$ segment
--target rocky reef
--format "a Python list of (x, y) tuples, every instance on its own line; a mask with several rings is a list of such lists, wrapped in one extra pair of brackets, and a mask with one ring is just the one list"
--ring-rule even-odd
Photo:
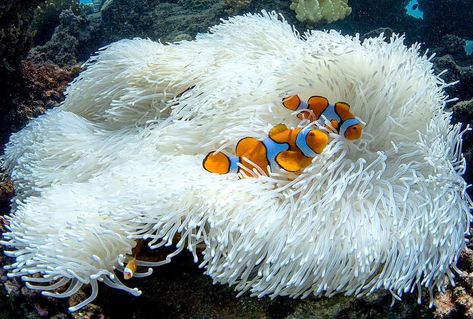
[(12, 129), (11, 124), (15, 115), (19, 98), (20, 100), (23, 89), (21, 77), (21, 62), (31, 47), (33, 35), (29, 26), (33, 20), (35, 7), (43, 1), (38, 0), (30, 1), (23, 1), (7, 0), (0, 3), (0, 57), (2, 57), (0, 67), (0, 99), (2, 102), (2, 116), (0, 116), (0, 140), (2, 145), (6, 140), (9, 133)]
[[(30, 119), (59, 104), (64, 98), (64, 91), (68, 83), (79, 73), (81, 64), (100, 47), (123, 38), (148, 37), (154, 40), (171, 41), (188, 40), (229, 15), (266, 9), (280, 11), (302, 31), (306, 26), (295, 19), (295, 15), (289, 8), (290, 1), (242, 0), (195, 0), (141, 1), (109, 0), (101, 2), (94, 10), (71, 1), (53, 1), (35, 0), (25, 1), (5, 0), (0, 5), (0, 98), (2, 102), (0, 121), (0, 154), (11, 132), (19, 130)], [(182, 254), (170, 265), (161, 267), (154, 275), (135, 284), (147, 293), (139, 298), (105, 287), (95, 303), (74, 314), (66, 313), (68, 301), (46, 298), (27, 288), (18, 280), (7, 278), (4, 270), (0, 268), (0, 318), (152, 318), (156, 317), (199, 318), (457, 318), (473, 318), (473, 240), (471, 240), (462, 254), (458, 266), (465, 273), (457, 278), (457, 287), (450, 287), (445, 294), (435, 296), (435, 308), (428, 308), (426, 304), (417, 305), (416, 296), (406, 296), (391, 307), (392, 297), (387, 293), (380, 293), (368, 298), (356, 299), (341, 296), (329, 299), (294, 300), (282, 297), (258, 299), (247, 296), (236, 298), (233, 289), (223, 286), (215, 286), (194, 264), (190, 255)], [(448, 70), (442, 77), (448, 82), (460, 81), (448, 89), (448, 94), (460, 100), (447, 106), (453, 113), (452, 121), (473, 125), (473, 90), (473, 58), (464, 53), (465, 38), (473, 38), (471, 4), (469, 0), (418, 1), (425, 14), (423, 22), (406, 16), (404, 8), (408, 1), (364, 1), (349, 1), (353, 13), (344, 20), (320, 27), (341, 29), (345, 32), (371, 35), (394, 32), (406, 32), (407, 42), (424, 41), (436, 55), (433, 61), (437, 73)], [(14, 191), (13, 186), (6, 175), (0, 174), (0, 233), (7, 227), (1, 215), (7, 214)], [(473, 162), (473, 136), (467, 132), (464, 140), (463, 151), (470, 168)], [(468, 183), (473, 183), (473, 169), (464, 174)], [(0, 266), (6, 262), (6, 257), (0, 254)]]
[(426, 40), (430, 43), (440, 42), (443, 36), (450, 34), (456, 35), (468, 39), (473, 39), (473, 29), (470, 22), (473, 20), (473, 13), (471, 1), (467, 0), (445, 0), (439, 1), (419, 0), (419, 7), (424, 11), (423, 31)]

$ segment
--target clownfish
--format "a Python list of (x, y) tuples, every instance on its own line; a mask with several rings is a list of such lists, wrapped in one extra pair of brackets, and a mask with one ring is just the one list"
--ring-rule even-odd
[(138, 240), (135, 246), (132, 250), (132, 256), (128, 255), (128, 261), (123, 270), (123, 278), (126, 280), (133, 278), (137, 270), (137, 259), (136, 259), (138, 254), (141, 250), (144, 242), (143, 240)]
[(137, 269), (136, 258), (132, 256), (126, 265), (123, 271), (123, 275), (125, 280), (128, 280), (132, 278)]
[(292, 111), (301, 111), (296, 115), (301, 119), (307, 119), (311, 121), (316, 121), (322, 118), (324, 118), (328, 120), (333, 128), (337, 130), (338, 134), (343, 136), (349, 140), (355, 140), (360, 138), (362, 134), (362, 126), (360, 121), (351, 113), (349, 104), (342, 102), (338, 102), (333, 105), (331, 105), (326, 97), (317, 96), (313, 96), (309, 98), (307, 103), (303, 102), (297, 94), (283, 98), (283, 106)]
[[(238, 173), (242, 165), (250, 171), (255, 168), (259, 168), (268, 176), (268, 166), (272, 172), (279, 167), (287, 171), (298, 173), (311, 164), (312, 158), (321, 153), (328, 143), (328, 136), (325, 132), (307, 127), (303, 129), (289, 129), (285, 124), (278, 124), (270, 130), (267, 139), (261, 140), (251, 137), (246, 137), (240, 140), (237, 145), (235, 150), (236, 156), (230, 156), (220, 152), (209, 152), (203, 161), (203, 165), (204, 169), (210, 172), (219, 174)], [(243, 157), (249, 161), (242, 160)]]

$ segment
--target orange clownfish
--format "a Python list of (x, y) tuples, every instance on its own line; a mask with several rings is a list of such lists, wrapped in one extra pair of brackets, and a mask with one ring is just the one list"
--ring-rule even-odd
[[(312, 158), (321, 153), (328, 143), (328, 135), (322, 131), (308, 127), (301, 129), (289, 129), (285, 124), (278, 124), (270, 130), (267, 138), (261, 141), (251, 137), (247, 137), (240, 140), (237, 145), (235, 150), (236, 156), (229, 156), (220, 152), (211, 152), (203, 159), (203, 166), (207, 171), (220, 174), (233, 173), (238, 173), (241, 165), (251, 171), (255, 168), (259, 168), (268, 176), (268, 165), (271, 171), (275, 171), (279, 167), (287, 171), (298, 173), (311, 164)], [(241, 160), (244, 156), (248, 161)]]
[(129, 261), (126, 265), (123, 272), (124, 279), (127, 280), (131, 279), (134, 275), (137, 269), (136, 259), (135, 257), (131, 257)]
[(322, 118), (324, 118), (330, 122), (333, 128), (337, 130), (338, 134), (343, 136), (349, 140), (355, 140), (360, 138), (362, 133), (362, 126), (360, 121), (351, 113), (349, 104), (342, 102), (338, 102), (333, 105), (331, 105), (326, 97), (317, 96), (313, 96), (309, 98), (307, 103), (303, 102), (297, 94), (283, 98), (282, 104), (288, 109), (294, 111), (300, 111), (297, 116), (301, 119), (307, 119), (311, 121), (316, 121)]

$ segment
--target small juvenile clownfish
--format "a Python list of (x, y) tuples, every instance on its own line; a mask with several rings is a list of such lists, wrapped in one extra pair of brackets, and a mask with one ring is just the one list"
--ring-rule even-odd
[(360, 138), (362, 134), (362, 126), (360, 121), (351, 113), (349, 104), (342, 102), (338, 102), (333, 105), (331, 105), (326, 97), (316, 96), (310, 97), (307, 103), (303, 102), (297, 94), (283, 98), (283, 106), (292, 111), (301, 111), (296, 115), (301, 119), (307, 119), (311, 121), (316, 121), (324, 118), (328, 120), (333, 128), (337, 130), (338, 134), (343, 136), (349, 140), (355, 140)]
[(129, 254), (128, 257), (128, 261), (124, 268), (123, 273), (123, 278), (126, 280), (132, 279), (137, 270), (137, 259), (136, 259), (138, 254), (141, 250), (144, 242), (143, 240), (138, 240), (135, 246), (132, 250), (132, 252), (131, 257)]
[[(285, 124), (278, 124), (270, 130), (267, 138), (261, 141), (251, 137), (246, 137), (240, 140), (237, 145), (235, 150), (236, 156), (230, 156), (220, 152), (209, 152), (203, 161), (203, 168), (210, 172), (221, 174), (234, 173), (238, 173), (241, 165), (251, 171), (255, 168), (259, 168), (268, 176), (268, 165), (270, 170), (274, 171), (279, 167), (287, 171), (298, 173), (311, 164), (312, 158), (321, 153), (328, 143), (328, 135), (320, 130), (307, 128), (301, 129), (289, 129)], [(245, 157), (248, 161), (242, 160)]]
[(123, 271), (123, 275), (125, 280), (128, 280), (132, 278), (137, 269), (136, 258), (132, 256), (126, 265)]

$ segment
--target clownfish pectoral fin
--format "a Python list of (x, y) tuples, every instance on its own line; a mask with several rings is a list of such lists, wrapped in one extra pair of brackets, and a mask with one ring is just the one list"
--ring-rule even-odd
[(236, 156), (240, 157), (254, 150), (261, 142), (255, 138), (251, 137), (248, 137), (241, 139), (238, 143), (235, 150)]
[(277, 142), (279, 142), (277, 137), (278, 133), (281, 133), (288, 130), (288, 127), (284, 124), (280, 123), (275, 126), (269, 131), (268, 136), (272, 139)]
[(297, 172), (303, 169), (304, 168), (303, 157), (301, 153), (297, 151), (283, 151), (277, 155), (275, 159), (278, 165), (285, 170), (291, 172)]
[(219, 152), (218, 153), (214, 152), (209, 152), (203, 161), (203, 168), (212, 173), (223, 174), (227, 174), (230, 170), (231, 162), (229, 158), (226, 154)]
[(312, 121), (311, 116), (311, 112), (307, 110), (304, 110), (302, 111), (297, 114), (297, 118), (300, 118), (298, 119), (303, 120), (308, 119)]
[(301, 100), (299, 96), (297, 95), (291, 95), (293, 96), (288, 96), (283, 98), (282, 102), (283, 106), (290, 110), (294, 111), (297, 110), (301, 103)]
[(331, 124), (333, 128), (337, 130), (338, 128), (338, 121), (332, 120), (330, 122), (330, 126)]

